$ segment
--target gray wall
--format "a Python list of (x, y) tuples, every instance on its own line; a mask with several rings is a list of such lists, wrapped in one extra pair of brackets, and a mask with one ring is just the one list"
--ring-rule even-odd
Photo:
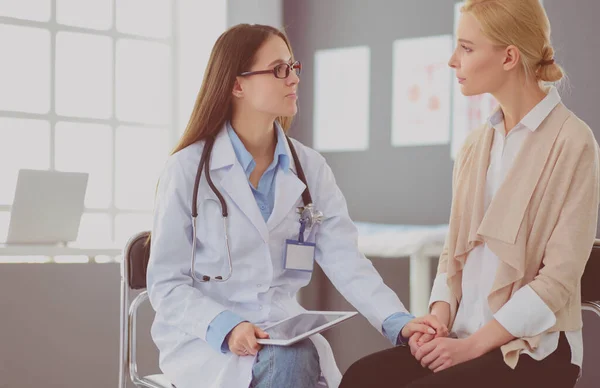
[(294, 49), (294, 55), (305, 63), (299, 89), (299, 112), (293, 125), (292, 134), (308, 145), (312, 144), (313, 98), (313, 60), (315, 51), (321, 49), (362, 45), (369, 45), (371, 54), (370, 149), (362, 152), (324, 153), (348, 202), (351, 215), (357, 221), (415, 224), (447, 223), (450, 208), (452, 163), (448, 146), (438, 146), (395, 148), (391, 146), (392, 42), (397, 39), (451, 33), (453, 28), (453, 2), (448, 0), (405, 0), (401, 1), (373, 0), (367, 3), (360, 0), (308, 0), (300, 2), (289, 0), (284, 2), (284, 23)]

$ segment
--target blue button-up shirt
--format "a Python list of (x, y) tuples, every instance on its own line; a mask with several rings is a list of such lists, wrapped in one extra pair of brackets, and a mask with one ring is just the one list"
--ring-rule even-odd
[(283, 131), (276, 121), (277, 139), (273, 160), (260, 179), (257, 188), (253, 187), (249, 180), (251, 173), (255, 170), (256, 164), (251, 154), (247, 150), (230, 123), (227, 124), (227, 129), (234, 151), (239, 162), (244, 170), (253, 194), (263, 217), (266, 223), (272, 212), (274, 206), (276, 173), (278, 169), (289, 172), (290, 161), (285, 144), (286, 140)]

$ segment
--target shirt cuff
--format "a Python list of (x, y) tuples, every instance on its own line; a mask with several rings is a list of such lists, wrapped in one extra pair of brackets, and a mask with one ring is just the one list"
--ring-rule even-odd
[(226, 339), (227, 335), (240, 323), (245, 321), (245, 320), (227, 309), (215, 317), (209, 325), (207, 330), (206, 339), (209, 345), (214, 349), (223, 353), (227, 353), (229, 349)]
[(391, 343), (395, 345), (406, 344), (409, 339), (402, 337), (401, 332), (403, 328), (407, 323), (416, 318), (411, 314), (403, 312), (399, 312), (389, 316), (389, 317), (384, 320), (382, 327), (382, 332)]
[(447, 284), (447, 273), (439, 273), (436, 277), (432, 288), (431, 295), (429, 303), (429, 309), (431, 309), (432, 304), (436, 302), (441, 301), (451, 304), (452, 300), (452, 294), (450, 289)]
[(556, 316), (533, 289), (528, 284), (517, 291), (506, 304), (505, 304), (494, 314), (494, 318), (512, 335), (517, 338), (532, 337), (544, 332), (556, 324)]

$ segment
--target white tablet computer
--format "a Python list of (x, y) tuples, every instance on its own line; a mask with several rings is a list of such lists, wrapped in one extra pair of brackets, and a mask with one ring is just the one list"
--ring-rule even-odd
[(273, 345), (286, 346), (291, 345), (310, 336), (324, 331), (358, 314), (357, 312), (337, 312), (315, 311), (307, 311), (281, 321), (264, 329), (271, 337), (267, 339), (257, 339), (257, 343), (265, 345)]

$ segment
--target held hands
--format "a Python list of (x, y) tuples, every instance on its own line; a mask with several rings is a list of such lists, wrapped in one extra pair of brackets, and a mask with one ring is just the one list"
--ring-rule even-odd
[(444, 337), (448, 335), (448, 329), (445, 324), (441, 323), (435, 315), (426, 315), (426, 316), (413, 319), (404, 326), (401, 332), (402, 337), (411, 339), (416, 336), (420, 337), (423, 335), (428, 335), (432, 338)]
[(446, 327), (446, 331), (444, 335), (434, 335), (427, 333), (418, 332), (413, 334), (410, 338), (408, 343), (410, 347), (412, 355), (414, 356), (420, 347), (425, 344), (433, 340), (434, 338), (445, 337), (449, 334), (447, 329), (450, 319), (450, 305), (447, 303), (442, 301), (438, 301), (433, 303), (431, 307), (431, 314), (435, 317)]
[(423, 338), (417, 341), (417, 345), (418, 349), (413, 353), (416, 359), (421, 363), (423, 367), (427, 367), (433, 371), (437, 372), (453, 366), (476, 358), (507, 343), (515, 338), (512, 334), (505, 329), (497, 320), (493, 319), (467, 338), (463, 339), (441, 338), (436, 338), (420, 346), (418, 344)]
[[(465, 339), (443, 338), (448, 336), (447, 330), (444, 335), (433, 335), (429, 333), (417, 332), (413, 333), (409, 340), (409, 345), (413, 356), (420, 362), (423, 367), (427, 367), (434, 372), (438, 372), (453, 366), (473, 359), (483, 354), (472, 338)], [(447, 302), (438, 301), (433, 304), (431, 308), (431, 312), (433, 316), (438, 317), (439, 321), (447, 325), (450, 319), (450, 306)]]
[(256, 326), (248, 322), (242, 322), (233, 329), (229, 335), (228, 344), (230, 351), (239, 356), (256, 355), (262, 347), (256, 340), (258, 338), (264, 339), (269, 338), (268, 334)]

